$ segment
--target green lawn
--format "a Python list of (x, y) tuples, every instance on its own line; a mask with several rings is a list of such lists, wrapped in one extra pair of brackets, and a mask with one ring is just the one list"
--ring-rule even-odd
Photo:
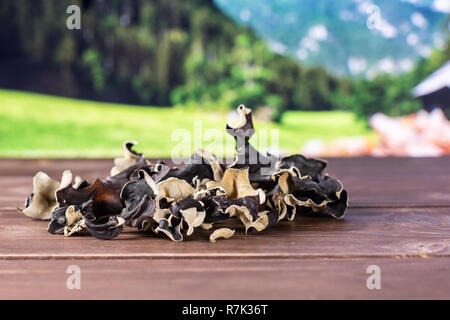
[[(121, 155), (120, 146), (124, 140), (136, 140), (140, 143), (136, 149), (149, 157), (170, 157), (174, 147), (183, 145), (189, 154), (203, 142), (203, 146), (220, 156), (225, 154), (232, 156), (234, 142), (225, 132), (224, 128), (228, 119), (227, 112), (215, 112), (181, 108), (166, 108), (144, 107), (87, 101), (7, 90), (0, 90), (0, 157), (109, 157)], [(286, 112), (280, 125), (268, 122), (254, 121), (258, 133), (263, 127), (270, 130), (278, 129), (280, 149), (285, 152), (296, 153), (307, 140), (315, 138), (329, 141), (338, 137), (370, 134), (364, 123), (356, 121), (351, 113), (338, 111), (326, 112), (296, 112)], [(213, 141), (201, 134), (194, 135), (194, 121), (199, 121), (203, 133), (209, 129), (219, 130), (223, 134)], [(177, 132), (179, 137), (193, 138), (182, 145), (176, 138)], [(252, 142), (257, 145), (256, 136)], [(175, 131), (183, 128), (185, 131)], [(271, 131), (267, 131), (270, 138)]]

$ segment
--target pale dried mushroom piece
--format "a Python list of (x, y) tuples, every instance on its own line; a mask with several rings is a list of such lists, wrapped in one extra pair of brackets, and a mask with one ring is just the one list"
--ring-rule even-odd
[(178, 201), (185, 198), (194, 193), (195, 190), (187, 181), (172, 177), (158, 183), (157, 186), (158, 192), (158, 196), (167, 198), (171, 200)]
[(65, 188), (71, 184), (72, 180), (72, 172), (69, 170), (65, 170), (63, 173), (61, 180), (60, 185), (56, 192), (57, 192), (60, 190)]
[(83, 231), (86, 227), (86, 226), (84, 222), (84, 216), (82, 215), (80, 210), (75, 208), (75, 206), (69, 206), (66, 211), (65, 213), (66, 221), (66, 225), (64, 229), (64, 235), (67, 237), (79, 232)]
[(135, 141), (125, 141), (122, 146), (124, 154), (123, 158), (118, 158), (114, 159), (114, 166), (111, 170), (110, 175), (112, 177), (116, 175), (124, 170), (129, 167), (136, 163), (141, 159), (143, 155), (140, 153), (135, 152), (137, 151), (132, 150), (133, 147), (139, 143)]
[(213, 226), (213, 224), (209, 223), (203, 223), (199, 226), (204, 230), (208, 230), (212, 228)]
[(199, 178), (195, 177), (194, 180), (194, 190), (195, 188), (194, 194), (199, 194), (203, 192), (207, 191), (207, 183), (211, 181), (210, 179), (206, 179), (200, 180)]
[(294, 175), (291, 171), (286, 170), (282, 170), (277, 174), (278, 178), (278, 185), (281, 191), (285, 194), (291, 193), (295, 191), (296, 187), (295, 183), (293, 179)]
[[(269, 209), (274, 211), (278, 213), (278, 215), (277, 222), (282, 220), (285, 219), (288, 212), (293, 211), (290, 209), (292, 208), (287, 206), (284, 200), (284, 194), (281, 190), (279, 186), (277, 185), (274, 190), (273, 194), (268, 199), (266, 204)], [(290, 214), (287, 216), (290, 217)]]
[(251, 109), (244, 107), (246, 106), (242, 104), (237, 107), (238, 119), (237, 123), (227, 123), (226, 130), (229, 134), (233, 136), (237, 141), (240, 138), (244, 138), (247, 140), (251, 138), (255, 131), (253, 125)]
[(188, 225), (188, 228), (186, 234), (187, 236), (192, 235), (193, 232), (195, 227), (199, 227), (203, 223), (206, 213), (204, 210), (199, 211), (194, 207), (183, 210), (180, 211), (183, 217), (183, 221)]
[(159, 223), (161, 219), (167, 218), (172, 214), (171, 211), (171, 206), (172, 202), (167, 202), (167, 198), (156, 196), (155, 201), (156, 205), (155, 212), (152, 217), (155, 222)]
[(253, 216), (247, 206), (232, 205), (225, 210), (225, 213), (229, 214), (230, 217), (236, 217), (244, 224), (246, 234), (251, 228), (257, 231), (261, 231), (265, 229), (269, 226), (269, 218), (267, 215), (268, 211), (263, 211), (258, 213), (256, 217)]
[(164, 218), (159, 221), (159, 224), (155, 231), (157, 233), (161, 232), (170, 238), (172, 241), (179, 242), (183, 240), (183, 236), (181, 233), (181, 223), (178, 224), (174, 226), (172, 226), (171, 221), (172, 220)]
[(182, 230), (183, 228), (183, 224), (187, 224), (187, 230), (186, 235), (188, 236), (192, 234), (195, 228), (203, 224), (206, 214), (202, 202), (194, 199), (192, 195), (176, 203), (171, 209), (172, 215), (179, 219), (181, 219), (182, 223)]
[(227, 216), (232, 217), (237, 217), (245, 226), (246, 232), (251, 228), (260, 231), (264, 229), (269, 225), (269, 221), (261, 212), (261, 208), (265, 201), (265, 194), (261, 189), (255, 190), (251, 185), (248, 176), (248, 168), (244, 169), (234, 169), (230, 168), (225, 171), (224, 176), (220, 182), (211, 182), (207, 184), (209, 189), (213, 189), (217, 188), (225, 191), (225, 195), (215, 196), (206, 196), (200, 200), (205, 203), (205, 209), (207, 213), (205, 220), (206, 223), (213, 223), (223, 221)]
[(227, 196), (233, 199), (241, 198), (248, 196), (259, 196), (259, 192), (254, 189), (251, 184), (249, 180), (248, 173), (248, 168), (244, 169), (234, 169), (230, 168), (226, 170), (224, 175), (221, 181), (217, 182), (213, 181), (207, 183), (207, 188), (211, 189), (219, 187), (225, 190)]
[(90, 185), (88, 181), (83, 179), (79, 176), (76, 176), (75, 179), (73, 186), (74, 189), (80, 189), (88, 187)]
[(210, 235), (209, 240), (211, 242), (215, 243), (217, 239), (222, 238), (226, 239), (230, 238), (234, 235), (235, 231), (228, 228), (219, 228), (221, 229), (217, 229)]
[[(154, 231), (157, 233), (162, 232), (173, 241), (183, 241), (183, 232), (189, 237), (193, 232), (195, 227), (199, 227), (203, 223), (206, 213), (203, 208), (203, 203), (193, 198), (193, 194), (175, 203), (170, 209), (170, 215), (158, 218), (158, 226)], [(186, 232), (182, 231), (186, 230)]]
[(26, 208), (22, 210), (18, 208), (18, 211), (33, 219), (48, 220), (52, 218), (52, 212), (58, 205), (56, 197), (56, 193), (60, 187), (62, 183), (66, 183), (67, 178), (66, 177), (69, 171), (64, 172), (61, 183), (52, 179), (46, 174), (40, 171), (33, 177), (33, 193), (27, 199), (25, 204)]

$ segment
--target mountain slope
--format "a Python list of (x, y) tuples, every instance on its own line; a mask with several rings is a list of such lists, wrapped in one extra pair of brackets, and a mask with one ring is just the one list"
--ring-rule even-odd
[[(250, 26), (270, 44), (273, 50), (291, 55), (306, 64), (319, 64), (338, 74), (360, 74), (371, 76), (381, 71), (392, 72), (402, 72), (410, 70), (415, 60), (420, 57), (429, 55), (433, 47), (441, 47), (444, 42), (442, 29), (446, 14), (437, 10), (436, 5), (440, 2), (429, 0), (342, 0), (338, 1), (300, 0), (286, 0), (282, 1), (266, 0), (255, 1), (251, 0), (215, 0), (219, 7), (234, 19), (242, 24)], [(447, 10), (444, 2), (439, 10)]]

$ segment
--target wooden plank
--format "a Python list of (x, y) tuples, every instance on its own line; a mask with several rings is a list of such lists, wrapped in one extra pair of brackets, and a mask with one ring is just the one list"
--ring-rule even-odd
[[(87, 235), (70, 238), (46, 232), (47, 222), (30, 220), (13, 209), (21, 205), (31, 189), (32, 177), (36, 171), (41, 170), (58, 179), (64, 169), (71, 169), (74, 174), (90, 180), (107, 176), (112, 164), (112, 160), (0, 160), (0, 299), (82, 298), (87, 299), (111, 298), (142, 299), (298, 299), (329, 298), (333, 299), (380, 298), (427, 298), (450, 299), (450, 284), (447, 280), (450, 267), (450, 185), (450, 157), (432, 159), (372, 158), (330, 159), (328, 172), (339, 177), (349, 190), (351, 205), (344, 220), (338, 221), (321, 217), (298, 217), (292, 222), (283, 222), (272, 229), (246, 236), (237, 221), (229, 221), (226, 225), (238, 230), (233, 238), (212, 244), (208, 240), (208, 231), (196, 231), (193, 237), (182, 243), (175, 243), (161, 236), (141, 234), (129, 229), (112, 241), (98, 240)], [(80, 265), (82, 272), (82, 290), (66, 290), (66, 267), (72, 264)], [(366, 289), (367, 265), (380, 265), (382, 272), (382, 290), (370, 290)]]
[[(342, 158), (330, 159), (327, 171), (333, 176), (338, 177), (349, 191), (349, 206), (414, 206), (450, 206), (450, 183), (450, 157), (428, 159), (402, 158)], [(71, 169), (73, 173), (91, 181), (97, 177), (103, 178), (107, 176), (112, 165), (112, 160), (11, 160), (1, 159), (0, 164), (0, 191), (0, 208), (14, 208), (23, 204), (25, 198), (32, 190), (32, 178), (35, 173), (40, 170), (45, 172), (55, 179), (60, 179), (63, 170)]]
[(14, 211), (0, 211), (0, 259), (19, 259), (46, 258), (63, 259), (79, 257), (112, 258), (122, 257), (127, 258), (181, 258), (204, 257), (212, 258), (247, 257), (261, 258), (276, 257), (284, 258), (329, 257), (405, 256), (403, 255), (418, 256), (424, 255), (445, 256), (450, 255), (450, 221), (449, 208), (350, 208), (343, 221), (324, 217), (298, 217), (292, 222), (285, 221), (274, 227), (263, 232), (246, 235), (236, 219), (221, 225), (236, 228), (236, 233), (231, 239), (221, 240), (214, 244), (208, 241), (208, 231), (196, 230), (193, 236), (180, 243), (175, 243), (161, 235), (143, 234), (127, 228), (120, 236), (110, 241), (99, 240), (87, 235), (66, 238), (62, 235), (53, 235), (47, 232), (47, 222), (32, 220)]
[[(63, 171), (68, 169), (72, 171), (74, 177), (77, 175), (89, 181), (93, 181), (97, 178), (106, 178), (109, 174), (110, 170), (113, 165), (113, 159), (38, 159), (34, 160), (24, 159), (0, 159), (0, 189), (4, 189), (0, 194), (0, 208), (13, 208), (22, 207), (27, 195), (32, 192), (32, 178), (38, 171), (42, 171), (46, 173), (52, 178), (59, 181), (61, 178)], [(172, 165), (171, 161), (166, 159), (167, 165)]]
[[(0, 299), (253, 299), (257, 300), (264, 299), (450, 299), (450, 283), (447, 278), (450, 271), (450, 258), (407, 259), (375, 258), (365, 259), (267, 259), (263, 260), (243, 259), (210, 260), (206, 259), (170, 260), (110, 260), (106, 262), (80, 260), (58, 261), (0, 261)], [(66, 286), (67, 276), (66, 271), (69, 265), (78, 265), (81, 271), (81, 290), (69, 290)], [(366, 273), (368, 265), (378, 265), (381, 270), (381, 289), (367, 290), (366, 282), (369, 275)]]
[(329, 159), (327, 170), (341, 180), (348, 189), (350, 197), (349, 204), (355, 206), (450, 206), (450, 164), (450, 156), (434, 158), (343, 158)]

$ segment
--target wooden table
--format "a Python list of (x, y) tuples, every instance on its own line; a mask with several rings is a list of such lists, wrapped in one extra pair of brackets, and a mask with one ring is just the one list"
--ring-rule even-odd
[[(63, 169), (71, 169), (73, 173), (89, 180), (107, 175), (112, 164), (112, 160), (0, 160), (0, 299), (27, 298), (144, 299), (305, 299), (328, 298), (335, 299), (450, 298), (450, 157), (432, 159), (373, 158), (331, 159), (327, 171), (341, 180), (349, 191), (350, 205), (344, 219), (339, 221), (326, 218), (298, 217), (292, 222), (283, 222), (271, 229), (246, 236), (239, 228), (233, 238), (210, 244), (206, 233), (199, 232), (189, 241), (175, 243), (159, 235), (144, 235), (127, 228), (117, 239), (109, 241), (98, 240), (89, 236), (66, 237), (47, 233), (47, 222), (31, 220), (15, 211), (32, 189), (32, 176), (40, 169), (59, 181)], [(81, 290), (66, 289), (67, 267), (75, 264), (81, 268)], [(369, 265), (378, 265), (381, 271), (381, 289), (369, 290), (366, 285)]]

